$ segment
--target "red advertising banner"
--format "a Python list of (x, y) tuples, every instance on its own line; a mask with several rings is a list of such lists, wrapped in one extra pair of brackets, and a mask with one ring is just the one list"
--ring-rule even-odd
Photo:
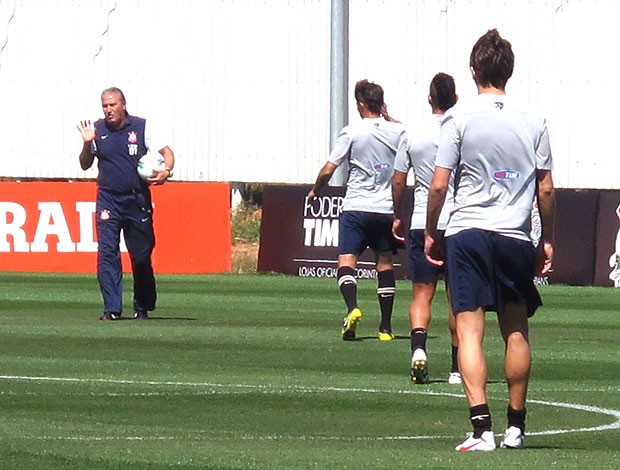
[[(0, 271), (89, 273), (96, 271), (96, 257), (97, 245), (94, 214), (95, 210), (96, 182), (0, 182)], [(156, 245), (153, 255), (155, 273), (214, 273), (231, 271), (230, 189), (228, 183), (170, 183), (152, 188)], [(123, 270), (130, 273), (129, 257), (123, 243), (122, 248)]]

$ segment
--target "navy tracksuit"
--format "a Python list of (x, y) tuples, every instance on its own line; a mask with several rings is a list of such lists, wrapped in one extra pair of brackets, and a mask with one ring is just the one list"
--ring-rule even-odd
[(122, 229), (130, 256), (133, 275), (133, 302), (134, 310), (144, 312), (154, 310), (156, 302), (156, 285), (151, 260), (151, 256), (155, 243), (152, 215), (151, 195), (148, 185), (139, 176), (136, 169), (138, 161), (147, 151), (144, 135), (145, 120), (134, 116), (128, 116), (126, 125), (119, 129), (109, 129), (103, 119), (95, 122), (96, 137), (91, 146), (91, 152), (97, 157), (99, 174), (96, 207), (96, 225), (98, 241), (97, 275), (104, 303), (104, 311), (120, 315), (122, 311), (122, 271), (120, 251), (120, 234)]

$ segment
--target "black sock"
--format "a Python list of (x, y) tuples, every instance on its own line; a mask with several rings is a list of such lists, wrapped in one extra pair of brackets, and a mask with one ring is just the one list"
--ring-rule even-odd
[(483, 432), (490, 431), (492, 428), (491, 420), (491, 416), (488, 404), (480, 404), (470, 408), (470, 420), (473, 427), (473, 436), (476, 438), (480, 438)]
[(340, 267), (337, 271), (337, 277), (338, 285), (347, 307), (347, 311), (349, 312), (358, 306), (357, 303), (357, 283), (354, 269), (350, 267)]
[(508, 406), (507, 413), (508, 427), (513, 426), (517, 427), (523, 432), (525, 432), (525, 426), (526, 410), (525, 408), (521, 410), (516, 410)]
[(395, 279), (393, 270), (387, 270), (378, 273), (378, 285), (377, 292), (381, 313), (380, 331), (387, 331), (391, 332), (391, 320), (393, 308), (395, 292)]
[(412, 352), (418, 349), (423, 349), (425, 352), (426, 350), (427, 330), (423, 328), (414, 328), (411, 332), (411, 350)]
[(458, 359), (458, 347), (456, 346), (452, 346), (451, 359), (451, 372), (459, 372)]

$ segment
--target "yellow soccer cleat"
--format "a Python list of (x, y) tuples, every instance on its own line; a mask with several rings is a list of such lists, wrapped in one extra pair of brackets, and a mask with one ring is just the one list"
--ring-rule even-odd
[(362, 317), (362, 311), (358, 308), (353, 308), (349, 313), (344, 319), (343, 327), (341, 332), (343, 340), (347, 341), (351, 341), (355, 339), (355, 330)]
[(379, 331), (378, 335), (378, 339), (381, 341), (390, 341), (394, 339), (394, 336), (392, 332), (388, 331)]

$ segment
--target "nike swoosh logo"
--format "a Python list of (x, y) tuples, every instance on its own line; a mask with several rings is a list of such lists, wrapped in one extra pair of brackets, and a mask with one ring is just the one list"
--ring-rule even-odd
[(107, 138), (108, 136), (109, 135), (104, 135), (102, 136), (101, 137), (102, 141), (103, 140)]
[(466, 447), (462, 447), (461, 446), (460, 451), (468, 451), (478, 446), (483, 441), (478, 441), (471, 445)]
[(483, 420), (489, 417), (489, 415), (477, 415), (479, 416), (474, 416), (469, 419), (473, 420)]

